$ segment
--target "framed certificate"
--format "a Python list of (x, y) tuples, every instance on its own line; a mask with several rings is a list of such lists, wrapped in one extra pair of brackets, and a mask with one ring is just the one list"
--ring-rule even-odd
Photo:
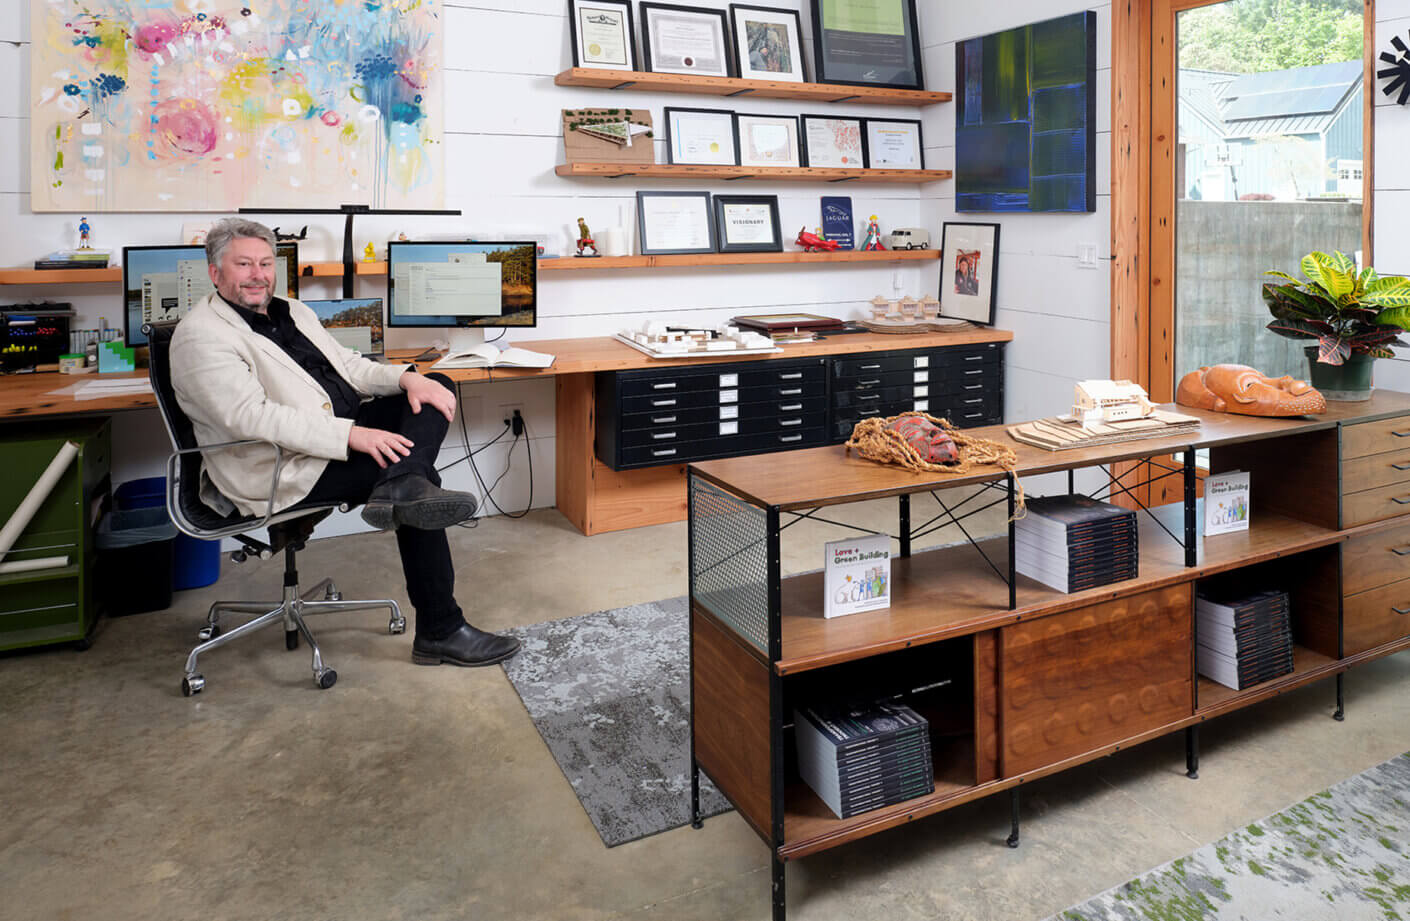
[(667, 131), (668, 164), (739, 165), (732, 111), (722, 110), (666, 107), (664, 111)]
[(810, 167), (827, 168), (863, 168), (866, 164), (862, 118), (841, 118), (806, 114), (801, 116), (803, 143), (803, 165)]
[(778, 81), (806, 82), (801, 41), (801, 19), (797, 11), (731, 3), (729, 7), (734, 52), (740, 77)]
[(727, 36), (726, 11), (642, 1), (639, 8), (643, 21), (642, 38), (646, 69), (651, 72), (707, 75), (727, 77), (733, 76)]
[(991, 326), (994, 320), (1000, 224), (995, 223), (966, 223), (948, 222), (943, 225), (942, 240), (942, 263), (939, 289), (941, 293), (940, 315)]
[(801, 167), (801, 149), (799, 141), (798, 118), (793, 116), (735, 114), (735, 130), (739, 151), (739, 166), (762, 166)]
[(709, 192), (677, 192), (637, 191), (637, 207), (641, 255), (648, 255), (715, 253), (715, 238)]
[(718, 251), (722, 253), (751, 252), (782, 252), (782, 244), (777, 195), (733, 196), (716, 195), (713, 200), (715, 216)]
[(574, 67), (597, 69), (635, 70), (634, 31), (631, 7), (629, 0), (569, 0), (569, 17), (573, 62)]
[(816, 82), (923, 89), (923, 84), (915, 0), (812, 0)]
[(920, 120), (863, 119), (867, 167), (877, 169), (924, 169), (922, 132)]

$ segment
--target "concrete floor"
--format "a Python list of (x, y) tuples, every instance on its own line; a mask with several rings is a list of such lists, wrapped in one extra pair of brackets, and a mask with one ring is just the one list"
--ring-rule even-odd
[[(340, 677), (334, 690), (314, 689), (305, 650), (286, 654), (278, 630), (222, 648), (202, 663), (207, 691), (188, 701), (178, 693), (184, 659), (211, 600), (278, 592), (280, 563), (226, 565), (215, 587), (178, 594), (172, 609), (102, 622), (91, 651), (60, 648), (0, 657), (0, 809), (0, 919), (574, 919), (768, 919), (768, 849), (734, 813), (609, 850), (604, 848), (500, 669), (416, 668), (409, 663), (411, 636), (386, 636), (384, 615), (369, 611), (313, 623), (325, 655)], [(1210, 724), (1203, 728), (1201, 778), (1186, 780), (1179, 734), (1025, 787), (1023, 845), (1008, 849), (1008, 797), (995, 797), (788, 866), (789, 916), (804, 921), (902, 919), (1023, 921), (1045, 917), (1410, 748), (1410, 656), (1402, 655), (1348, 673), (1346, 722), (1333, 722), (1334, 686), (1329, 680)], [(461, 602), (477, 626), (493, 630), (683, 594), (686, 551), (683, 523), (583, 539), (556, 511), (539, 511), (522, 520), (491, 519), (453, 534)], [(347, 597), (404, 596), (392, 536), (373, 534), (317, 541), (300, 557), (306, 584), (333, 573)], [(789, 569), (817, 568), (821, 541), (841, 534), (809, 523), (790, 538)], [(884, 527), (892, 512), (869, 507), (851, 511)]]

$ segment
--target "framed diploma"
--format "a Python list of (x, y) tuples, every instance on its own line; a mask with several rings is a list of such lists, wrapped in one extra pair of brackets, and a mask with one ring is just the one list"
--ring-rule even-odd
[(573, 61), (574, 67), (635, 71), (634, 30), (631, 6), (629, 0), (569, 0), (569, 16)]
[(714, 206), (718, 251), (722, 253), (753, 252), (781, 252), (783, 248), (777, 195), (733, 196), (715, 195), (713, 200)]
[(924, 170), (923, 145), (920, 120), (863, 119), (868, 168), (878, 169)]
[(941, 316), (961, 319), (980, 324), (992, 325), (995, 311), (1000, 224), (994, 223), (964, 223), (948, 222), (943, 225), (942, 240), (942, 259), (940, 283)]
[(752, 115), (735, 114), (735, 130), (739, 151), (739, 166), (801, 167), (801, 153), (797, 116)]
[(806, 82), (801, 39), (801, 19), (797, 11), (759, 7), (732, 3), (729, 7), (734, 52), (739, 77), (777, 81)]
[(637, 209), (640, 240), (640, 254), (647, 255), (714, 253), (715, 249), (715, 235), (711, 212), (710, 192), (679, 192), (637, 191)]
[(816, 82), (923, 89), (923, 84), (915, 0), (812, 0), (813, 28), (816, 61), (814, 74)]
[(667, 152), (669, 164), (739, 165), (732, 111), (722, 110), (666, 107), (664, 111), (667, 129)]
[(858, 118), (840, 118), (805, 114), (801, 116), (804, 153), (803, 165), (810, 167), (862, 169), (866, 164), (862, 120)]
[(727, 36), (726, 11), (642, 1), (639, 8), (643, 22), (642, 38), (646, 69), (651, 72), (706, 75), (728, 77), (733, 76)]

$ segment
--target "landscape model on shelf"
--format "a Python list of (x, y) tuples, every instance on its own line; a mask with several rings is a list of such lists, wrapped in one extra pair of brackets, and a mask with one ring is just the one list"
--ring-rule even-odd
[(838, 818), (845, 818), (934, 792), (934, 771), (928, 722), (909, 706), (891, 699), (851, 704), (815, 704), (794, 710), (800, 776)]
[(711, 329), (680, 327), (670, 327), (658, 321), (649, 321), (637, 330), (625, 329), (615, 335), (615, 339), (655, 358), (710, 357), (724, 357), (743, 354), (768, 354), (782, 351), (769, 336), (727, 325)]
[(1031, 498), (1027, 502), (1027, 513), (1015, 521), (1015, 568), (1019, 573), (1065, 594), (1135, 578), (1139, 568), (1138, 526), (1135, 512), (1081, 495), (1074, 494)]
[(1251, 592), (1246, 589), (1238, 593), (1222, 594), (1201, 590), (1196, 599), (1197, 660), (1199, 673), (1234, 690), (1241, 690), (1294, 671), (1293, 642), (1290, 626), (1290, 601), (1287, 592), (1268, 590)]

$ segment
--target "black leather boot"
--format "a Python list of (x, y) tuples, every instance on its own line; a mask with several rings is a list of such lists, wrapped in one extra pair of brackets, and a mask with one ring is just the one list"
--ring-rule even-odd
[(389, 530), (395, 527), (404, 526), (425, 530), (437, 530), (458, 524), (472, 517), (477, 507), (476, 499), (468, 493), (446, 490), (435, 485), (419, 474), (405, 474), (389, 480), (375, 487), (364, 506), (360, 516), (370, 525), (380, 530)]
[(433, 665), (448, 664), (470, 667), (491, 665), (512, 657), (520, 649), (520, 642), (517, 638), (487, 633), (465, 623), (446, 639), (438, 641), (424, 640), (418, 636), (413, 642), (412, 661), (419, 665)]

